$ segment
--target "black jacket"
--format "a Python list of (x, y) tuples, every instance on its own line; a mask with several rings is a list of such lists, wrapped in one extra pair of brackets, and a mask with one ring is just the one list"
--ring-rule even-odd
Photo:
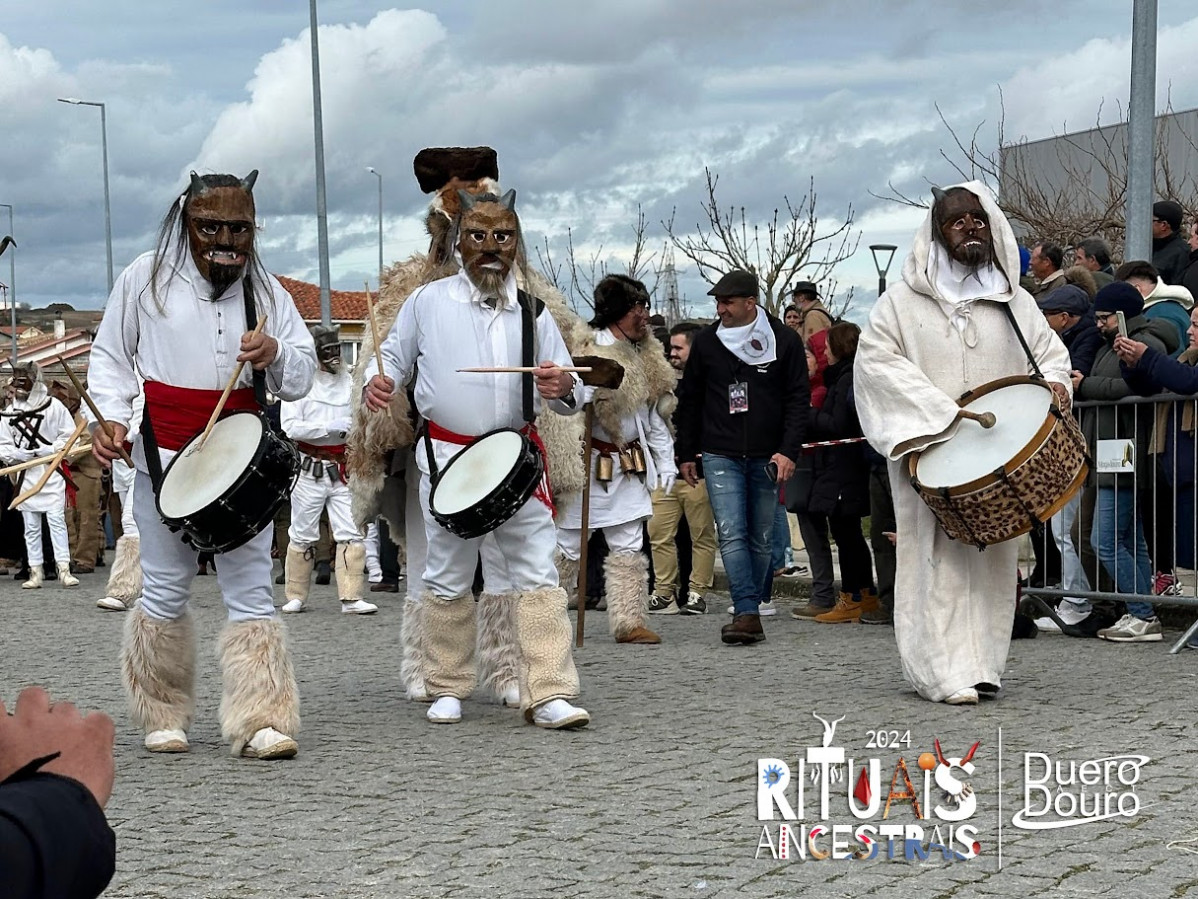
[(1180, 284), (1183, 274), (1187, 267), (1189, 261), (1190, 251), (1187, 241), (1181, 232), (1176, 232), (1169, 237), (1161, 239), (1153, 239), (1152, 263), (1166, 284)]
[[(717, 335), (718, 322), (695, 333), (679, 394), (676, 451), (684, 461), (701, 452), (730, 457), (769, 457), (780, 452), (792, 460), (797, 459), (804, 437), (810, 396), (805, 349), (798, 335), (774, 316), (768, 318), (775, 338), (777, 357), (771, 364), (756, 366), (746, 364), (725, 347)], [(734, 414), (729, 412), (729, 386), (739, 381), (748, 384), (748, 411)]]
[(1197, 301), (1198, 299), (1198, 250), (1191, 250), (1189, 257), (1188, 265), (1183, 274), (1181, 284), (1187, 288)]
[[(869, 465), (861, 443), (815, 449), (814, 474), (808, 510), (819, 514), (869, 515)], [(811, 408), (808, 435), (810, 442), (862, 437), (853, 391), (853, 359), (838, 360), (824, 371), (824, 380), (829, 390), (821, 408)]]
[(1089, 313), (1071, 328), (1059, 335), (1069, 353), (1072, 369), (1079, 371), (1085, 376), (1090, 374), (1095, 358), (1104, 341), (1093, 317)]
[(101, 809), (88, 789), (75, 780), (53, 774), (36, 772), (34, 762), (0, 784), (0, 895), (10, 899), (91, 899), (100, 895), (109, 884), (115, 869), (115, 836)]

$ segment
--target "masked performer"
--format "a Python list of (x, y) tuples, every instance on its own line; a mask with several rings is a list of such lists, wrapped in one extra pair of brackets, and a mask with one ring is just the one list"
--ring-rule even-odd
[[(642, 282), (623, 275), (608, 275), (594, 289), (594, 316), (588, 329), (571, 341), (571, 348), (590, 356), (609, 357), (624, 368), (624, 378), (618, 389), (585, 386), (583, 400), (595, 404), (588, 527), (602, 530), (610, 551), (603, 563), (610, 630), (618, 643), (660, 643), (660, 637), (644, 625), (648, 599), (648, 566), (643, 550), (643, 524), (652, 514), (651, 491), (660, 484), (668, 493), (676, 478), (672, 439), (666, 421), (674, 408), (675, 377), (659, 341), (648, 331), (649, 294)], [(557, 517), (560, 579), (568, 591), (577, 582), (582, 522), (580, 497), (575, 496), (562, 503)], [(582, 415), (571, 420), (581, 423)]]
[[(285, 401), (298, 399), (310, 390), (316, 365), (314, 345), (288, 293), (264, 270), (255, 253), (254, 173), (244, 179), (229, 175), (192, 175), (190, 185), (163, 219), (156, 250), (138, 257), (117, 279), (92, 350), (90, 378), (93, 398), (116, 432), (114, 442), (101, 427), (93, 430), (93, 451), (106, 464), (118, 457), (115, 443), (125, 439), (139, 390), (139, 372), (144, 378), (145, 409), (133, 456), (137, 469), (133, 499), (144, 579), (143, 594), (127, 623), (121, 667), (135, 722), (146, 731), (145, 746), (152, 751), (175, 752), (188, 750), (186, 731), (192, 718), (195, 668), (194, 639), (187, 604), (196, 555), (180, 533), (172, 533), (156, 513), (155, 498), (163, 470), (178, 450), (204, 427), (237, 363), (248, 363), (225, 408), (258, 411), (255, 381)], [(271, 532), (267, 528), (223, 555), (217, 574), (229, 619), (218, 642), (224, 689), (220, 710), (222, 732), (235, 754), (253, 758), (293, 757), (299, 723), (298, 694), (282, 626), (273, 607)], [(262, 333), (253, 334), (253, 324), (266, 316)]]
[[(1011, 228), (985, 185), (972, 182), (936, 193), (930, 214), (917, 232), (900, 281), (879, 298), (861, 337), (854, 370), (856, 403), (865, 437), (889, 462), (890, 480), (897, 484), (907, 480), (906, 455), (950, 439), (957, 431), (958, 396), (998, 377), (1029, 374), (1029, 360), (1002, 305), (1008, 307), (1041, 371), (1066, 406), (1069, 400), (1069, 356), (1029, 294), (1018, 285), (1019, 250)], [(1010, 540), (982, 551), (949, 538), (938, 525), (934, 515), (913, 490), (894, 491), (898, 538), (894, 624), (904, 675), (923, 698), (954, 704), (971, 704), (998, 691), (1009, 647), (1016, 589), (1017, 543)]]
[[(105, 596), (98, 599), (96, 604), (99, 609), (110, 611), (128, 611), (142, 593), (143, 585), (140, 552), (140, 539), (133, 511), (134, 507), (133, 496), (136, 474), (136, 470), (122, 463), (111, 466), (111, 477), (112, 489), (118, 496), (121, 508), (121, 534), (116, 543), (114, 560), (111, 568)], [(129, 432), (138, 432), (144, 404), (144, 394), (140, 391), (134, 402)]]
[(350, 426), (351, 376), (341, 368), (339, 330), (319, 325), (311, 328), (319, 363), (311, 391), (299, 400), (281, 403), (281, 426), (297, 444), (303, 458), (300, 475), (291, 496), (291, 518), (286, 562), (286, 601), (281, 610), (289, 613), (302, 611), (309, 592), (311, 575), (320, 534), (320, 515), (326, 507), (337, 548), (336, 577), (342, 613), (371, 614), (379, 607), (363, 600), (365, 555), (363, 532), (353, 522), (350, 496), (345, 477), (345, 439)]
[[(529, 432), (542, 400), (551, 402), (563, 415), (577, 410), (576, 396), (582, 384), (560, 367), (570, 366), (570, 357), (554, 319), (534, 297), (517, 289), (514, 267), (523, 256), (512, 190), (503, 196), (463, 194), (456, 244), (463, 270), (422, 287), (408, 298), (381, 348), (384, 377), (367, 368), (366, 406), (375, 411), (387, 408), (397, 387), (414, 379), (414, 400), (427, 429), (414, 456), (420, 471), (420, 499), (428, 544), (422, 604), (427, 689), (435, 700), (428, 714), (433, 722), (460, 721), (460, 701), (474, 690), (474, 611), (470, 591), (482, 538), (461, 539), (437, 523), (428, 507), (432, 476), (478, 435), (505, 426)], [(571, 655), (565, 591), (560, 588), (553, 560), (555, 541), (551, 499), (543, 486), (492, 533), (516, 595), (516, 628), (521, 657), (521, 704), (529, 721), (547, 728), (579, 727), (589, 722), (589, 714), (568, 702), (578, 694), (578, 678)], [(530, 378), (506, 373), (459, 373), (457, 369), (479, 366), (521, 366), (535, 353), (541, 361)]]
[[(0, 416), (0, 458), (9, 463), (23, 462), (55, 453), (65, 446), (74, 429), (74, 422), (70, 413), (60, 401), (49, 396), (38, 366), (34, 362), (16, 366), (12, 380), (14, 401)], [(53, 472), (40, 491), (17, 507), (22, 514), (30, 577), (21, 586), (26, 589), (40, 589), (43, 580), (42, 518), (48, 522), (60, 585), (64, 587), (78, 586), (78, 580), (70, 574), (70, 549), (65, 515), (66, 486), (62, 473)], [(21, 472), (15, 489), (17, 494), (35, 484), (45, 472), (45, 465), (38, 465)]]
[[(73, 551), (72, 569), (75, 574), (94, 572), (97, 561), (102, 560), (100, 515), (102, 468), (85, 446), (80, 454), (71, 452), (69, 464), (65, 465), (66, 475), (74, 489), (67, 490), (67, 524), (69, 541)], [(49, 387), (50, 394), (65, 406), (76, 424), (87, 421), (87, 417), (81, 412), (81, 397), (74, 386), (55, 380)], [(80, 447), (77, 442), (72, 450)]]

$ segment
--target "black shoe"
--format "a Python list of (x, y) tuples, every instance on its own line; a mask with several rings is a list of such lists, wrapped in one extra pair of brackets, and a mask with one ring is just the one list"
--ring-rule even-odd
[(49, 563), (42, 566), (44, 571), (43, 580), (46, 581), (53, 581), (58, 579), (58, 573), (57, 575), (56, 565)]
[(331, 567), (329, 561), (317, 562), (315, 581), (316, 585), (329, 585), (331, 581)]
[(275, 585), (282, 585), (286, 583), (285, 571), (277, 575), (274, 581)]
[(745, 615), (735, 615), (733, 621), (721, 628), (721, 639), (726, 644), (733, 645), (737, 644), (748, 645), (764, 641), (766, 637), (764, 633), (759, 615)]
[(379, 592), (398, 593), (399, 591), (398, 583), (384, 581), (379, 582), (370, 586), (370, 592)]
[(96, 568), (102, 568), (106, 567), (106, 563), (102, 555), (98, 556), (94, 566)]
[(29, 579), (30, 573), (28, 567), (26, 567), (19, 570), (13, 575), (13, 579), (19, 581), (25, 581)]

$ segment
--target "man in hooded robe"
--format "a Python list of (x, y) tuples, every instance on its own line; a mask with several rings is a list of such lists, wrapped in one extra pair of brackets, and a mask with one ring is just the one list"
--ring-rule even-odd
[[(1047, 382), (1066, 406), (1070, 398), (1069, 356), (1029, 293), (1018, 286), (1019, 252), (1014, 234), (986, 185), (971, 182), (936, 192), (930, 214), (916, 234), (900, 280), (880, 297), (861, 336), (855, 366), (855, 395), (863, 432), (871, 444), (888, 459), (891, 483), (907, 483), (907, 455), (953, 438), (958, 426), (958, 396), (999, 377), (1030, 374), (1029, 361), (1002, 306), (1007, 304)], [(955, 704), (977, 704), (979, 694), (993, 696), (999, 689), (1009, 646), (1017, 580), (1017, 543), (1012, 541), (988, 547), (985, 552), (949, 538), (915, 490), (896, 488), (897, 555), (894, 624), (904, 675), (923, 698)]]

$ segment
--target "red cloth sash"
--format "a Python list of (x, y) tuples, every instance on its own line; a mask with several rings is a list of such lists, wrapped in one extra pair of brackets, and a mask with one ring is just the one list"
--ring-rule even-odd
[[(204, 429), (223, 392), (222, 390), (209, 390), (178, 387), (147, 379), (144, 384), (145, 392), (145, 414), (149, 416), (155, 437), (160, 449), (174, 451), (181, 449), (190, 439)], [(239, 388), (231, 392), (223, 411), (257, 411), (258, 405), (252, 388)]]
[(296, 445), (300, 451), (319, 460), (335, 462), (338, 466), (340, 482), (347, 483), (346, 462), (346, 444), (332, 445), (316, 445), (301, 441), (296, 441)]
[[(528, 423), (519, 431), (531, 439), (543, 459), (543, 474), (540, 482), (532, 495), (550, 509), (551, 515), (556, 516), (556, 509), (549, 480), (549, 472), (547, 452), (541, 437), (532, 423)], [(476, 440), (477, 436), (462, 435), (451, 431), (430, 420), (426, 424), (427, 434), (429, 438), (464, 447)]]

